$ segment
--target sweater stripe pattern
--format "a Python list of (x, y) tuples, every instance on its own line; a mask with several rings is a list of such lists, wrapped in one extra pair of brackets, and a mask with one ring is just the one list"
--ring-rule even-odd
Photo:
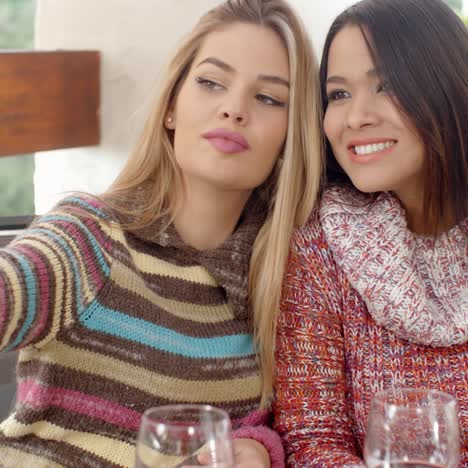
[(236, 314), (217, 278), (204, 266), (170, 246), (162, 246), (123, 231), (99, 201), (86, 197), (70, 197), (62, 202), (49, 214), (40, 218), (7, 248), (0, 251), (0, 350), (19, 350), (17, 402), (13, 413), (0, 426), (0, 459), (5, 466), (129, 467), (134, 463), (134, 444), (142, 413), (148, 408), (170, 403), (208, 403), (229, 411), (235, 429), (258, 408), (261, 392), (261, 381), (255, 355), (249, 320)]

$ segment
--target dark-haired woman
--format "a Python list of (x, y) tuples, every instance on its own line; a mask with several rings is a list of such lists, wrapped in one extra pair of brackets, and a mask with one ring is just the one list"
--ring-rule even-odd
[(423, 387), (445, 391), (458, 399), (461, 440), (460, 466), (468, 467), (468, 186), (468, 32), (465, 26), (441, 0), (363, 0), (341, 14), (334, 22), (327, 37), (321, 65), (322, 88), (324, 99), (324, 125), (328, 147), (328, 185), (322, 196), (320, 207), (313, 213), (308, 224), (295, 232), (283, 291), (282, 308), (277, 324), (275, 425), (284, 439), (289, 466), (334, 467), (362, 463), (362, 451), (370, 402), (375, 392), (394, 387)]

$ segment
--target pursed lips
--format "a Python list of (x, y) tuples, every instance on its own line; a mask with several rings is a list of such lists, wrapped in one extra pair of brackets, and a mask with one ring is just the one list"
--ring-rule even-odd
[(219, 128), (202, 134), (202, 137), (210, 141), (213, 146), (221, 152), (230, 154), (243, 152), (248, 150), (250, 146), (248, 142), (243, 135), (237, 132), (233, 132), (228, 130)]

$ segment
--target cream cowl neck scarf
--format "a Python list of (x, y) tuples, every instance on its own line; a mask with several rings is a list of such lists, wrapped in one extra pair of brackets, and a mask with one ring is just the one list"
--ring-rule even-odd
[(468, 250), (468, 219), (436, 238), (416, 235), (408, 229), (403, 209), (394, 195), (390, 193), (382, 193), (373, 201), (369, 201), (369, 197), (351, 188), (333, 187), (325, 191), (320, 210), (320, 215), (326, 237), (338, 265), (345, 273), (352, 285), (366, 303), (369, 312), (377, 323), (391, 331), (401, 338), (414, 343), (438, 347), (444, 347), (466, 343), (468, 339), (468, 270), (467, 266)]

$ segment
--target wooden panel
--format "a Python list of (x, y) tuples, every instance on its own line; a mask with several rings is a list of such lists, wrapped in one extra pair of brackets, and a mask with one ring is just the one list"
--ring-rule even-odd
[(98, 51), (64, 51), (48, 52), (36, 51), (14, 52), (0, 51), (0, 156), (63, 148), (94, 145), (98, 144), (100, 140), (99, 110), (100, 102), (100, 56)]

